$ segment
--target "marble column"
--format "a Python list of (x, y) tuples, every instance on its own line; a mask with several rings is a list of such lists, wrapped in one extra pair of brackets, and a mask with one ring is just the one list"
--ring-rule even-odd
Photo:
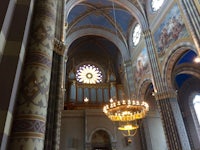
[(180, 110), (177, 101), (176, 96), (176, 92), (172, 89), (168, 89), (167, 86), (163, 80), (161, 75), (159, 66), (158, 64), (159, 60), (158, 60), (156, 55), (156, 51), (154, 47), (152, 35), (150, 30), (148, 28), (145, 32), (144, 30), (144, 36), (146, 44), (148, 54), (151, 67), (152, 76), (155, 95), (161, 116), (164, 128), (166, 138), (168, 147), (171, 150), (173, 149), (190, 150), (190, 145), (185, 128)]
[(35, 5), (34, 16), (32, 22), (32, 28), (31, 28), (29, 45), (27, 46), (26, 55), (26, 59), (22, 76), (21, 87), (19, 91), (19, 95), (17, 101), (15, 114), (13, 122), (13, 126), (10, 140), (9, 149), (22, 150), (42, 150), (44, 147), (44, 143), (46, 123), (47, 110), (49, 94), (52, 60), (54, 45), (55, 24), (56, 16), (57, 0), (39, 0), (35, 1)]
[(185, 15), (186, 16), (188, 25), (189, 25), (191, 34), (195, 45), (200, 56), (200, 29), (199, 31), (200, 27), (200, 17), (199, 17), (200, 15), (197, 8), (198, 6), (195, 5), (194, 0), (180, 0), (181, 5), (183, 12)]

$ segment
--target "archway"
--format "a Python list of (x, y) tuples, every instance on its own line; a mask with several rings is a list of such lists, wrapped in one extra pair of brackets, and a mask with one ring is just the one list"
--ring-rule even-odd
[(178, 91), (177, 96), (178, 101), (186, 129), (190, 144), (192, 149), (199, 149), (200, 147), (199, 148), (200, 142), (199, 144), (200, 134), (199, 129), (200, 127), (197, 119), (196, 114), (194, 107), (193, 100), (195, 96), (195, 95), (199, 93), (200, 75), (199, 69), (197, 69), (199, 64), (195, 64), (193, 61), (196, 54), (193, 50), (189, 50), (185, 52), (178, 58), (173, 67), (172, 75), (172, 82), (173, 88), (177, 90)]
[[(155, 98), (154, 95), (153, 83), (149, 83), (146, 87), (144, 95), (144, 98), (149, 105), (149, 111), (141, 127), (142, 128), (144, 133), (141, 132), (141, 136), (143, 136), (143, 144), (143, 149), (148, 149), (146, 150), (152, 149), (154, 150), (167, 149), (166, 140), (166, 139), (162, 122), (162, 119), (159, 112), (160, 111)], [(146, 144), (144, 145), (144, 142)], [(159, 146), (158, 144), (159, 142)]]
[(109, 135), (106, 131), (102, 130), (97, 130), (97, 131), (93, 133), (91, 140), (91, 142), (92, 150), (110, 150), (112, 149), (111, 146), (110, 136)]

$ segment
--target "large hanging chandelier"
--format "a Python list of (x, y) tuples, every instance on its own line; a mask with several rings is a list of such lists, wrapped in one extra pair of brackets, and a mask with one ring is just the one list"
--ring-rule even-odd
[(145, 102), (144, 101), (128, 100), (115, 101), (112, 99), (110, 99), (110, 103), (105, 105), (103, 108), (103, 111), (110, 120), (119, 123), (119, 125), (118, 129), (122, 131), (124, 136), (134, 136), (138, 128), (139, 128), (138, 121), (139, 120), (143, 119), (146, 115), (146, 114), (149, 110), (149, 105)]
[[(116, 100), (110, 99), (110, 103), (105, 105), (103, 108), (103, 111), (110, 120), (119, 124), (118, 127), (119, 130), (122, 131), (123, 135), (128, 137), (133, 136), (134, 136), (136, 132), (139, 127), (138, 122), (146, 116), (146, 114), (149, 110), (149, 106), (146, 102), (142, 101), (132, 100)], [(112, 2), (113, 8), (113, 14), (115, 26), (116, 36), (117, 38), (117, 29), (116, 20), (115, 7), (114, 2)], [(140, 33), (140, 29), (136, 29), (139, 30)]]

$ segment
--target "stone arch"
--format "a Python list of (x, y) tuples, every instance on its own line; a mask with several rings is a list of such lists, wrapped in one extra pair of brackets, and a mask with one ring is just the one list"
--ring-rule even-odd
[[(88, 28), (86, 29), (82, 29), (72, 33), (73, 34), (70, 34), (66, 40), (66, 43), (65, 43), (67, 46), (68, 47), (77, 39), (84, 36), (90, 35), (94, 35), (102, 37), (108, 39), (110, 41), (119, 49), (123, 59), (125, 60), (123, 61), (129, 60), (130, 55), (127, 47), (119, 38), (112, 38), (116, 36), (115, 35), (107, 31), (101, 29), (93, 28)], [(68, 48), (66, 48), (64, 54), (66, 56), (67, 56)]]
[(88, 139), (90, 143), (92, 139), (92, 135), (96, 132), (100, 130), (102, 130), (108, 133), (109, 136), (111, 141), (114, 141), (114, 137), (111, 133), (110, 131), (105, 128), (97, 128), (93, 130), (89, 135), (89, 139)]
[(176, 62), (180, 57), (183, 54), (188, 50), (192, 50), (196, 52), (196, 50), (193, 44), (189, 43), (181, 43), (177, 45), (170, 51), (172, 52), (168, 54), (163, 61), (164, 63), (162, 70), (162, 78), (165, 80), (162, 80), (166, 83), (165, 84), (168, 88), (173, 89), (173, 86), (171, 81), (173, 81), (172, 77), (172, 73), (174, 68), (174, 66)]
[[(149, 105), (151, 107), (148, 109), (153, 110), (155, 111), (157, 108), (157, 106), (154, 95), (153, 83), (152, 83), (151, 79), (146, 79), (142, 84), (140, 87), (139, 92), (139, 99), (146, 101)], [(152, 89), (151, 87), (152, 85)]]
[(178, 67), (177, 66), (173, 72), (172, 77), (172, 81), (174, 77), (175, 78), (176, 75), (183, 74), (189, 74), (194, 76), (195, 77), (200, 79), (200, 73), (199, 66), (198, 64), (194, 64), (186, 63), (188, 64), (180, 65)]
[(138, 89), (138, 94), (137, 94), (140, 99), (145, 100), (145, 94), (149, 86), (152, 82), (151, 79), (145, 79), (140, 86), (139, 91)]
[(186, 129), (192, 149), (199, 149), (200, 141), (199, 143), (200, 135), (200, 126), (196, 117), (196, 113), (195, 112), (193, 103), (193, 99), (195, 95), (200, 93), (199, 85), (200, 83), (200, 79), (193, 77), (184, 82), (184, 83), (178, 92), (178, 99), (181, 111), (183, 115), (185, 125)]
[[(90, 28), (86, 29), (82, 29), (71, 35), (68, 36), (67, 40), (70, 39), (70, 41), (67, 41), (66, 46), (67, 44), (69, 48), (70, 43), (74, 41), (75, 39), (74, 40), (74, 36), (79, 37), (86, 35), (96, 35), (101, 36), (108, 39), (114, 43), (120, 50), (124, 60), (125, 61), (129, 59), (130, 55), (129, 49), (127, 44), (124, 40), (124, 42), (118, 38), (114, 38), (112, 37), (117, 37), (112, 33), (108, 32), (102, 29)], [(128, 1), (120, 0), (109, 0), (116, 3), (127, 10), (131, 15), (135, 17), (138, 22), (141, 26), (142, 30), (144, 30), (148, 29), (148, 25), (147, 21), (140, 11), (135, 5)], [(65, 11), (66, 17), (67, 17), (73, 7), (74, 7), (78, 4), (84, 1), (85, 0), (79, 0), (75, 1), (71, 0), (69, 1), (68, 1), (65, 10), (66, 8), (66, 13)], [(67, 50), (66, 48), (65, 53), (65, 57), (67, 52)], [(134, 26), (135, 25), (131, 25), (133, 26), (131, 30), (133, 30)], [(128, 36), (131, 37), (131, 35)], [(137, 3), (139, 3), (138, 1)], [(140, 7), (139, 5), (138, 7)], [(120, 48), (121, 47), (123, 48)]]
[(89, 142), (92, 149), (92, 150), (96, 148), (103, 148), (101, 149), (105, 148), (109, 150), (111, 150), (113, 146), (112, 144), (114, 143), (113, 141), (113, 137), (109, 131), (107, 129), (103, 128), (96, 128), (96, 129), (92, 131), (89, 137)]
[[(144, 143), (143, 141), (144, 146), (145, 144), (146, 149), (147, 147), (151, 149), (167, 149), (166, 141), (165, 136), (164, 130), (161, 117), (159, 113), (159, 109), (155, 98), (153, 94), (154, 91), (153, 86), (151, 79), (148, 79), (144, 80), (140, 87), (139, 95), (143, 97), (139, 98), (145, 101), (149, 104), (149, 111), (147, 114), (146, 118), (143, 120), (142, 121), (140, 127), (143, 131), (143, 132), (139, 133), (142, 135)], [(160, 137), (158, 138), (153, 140), (149, 137), (154, 137), (152, 136), (156, 137)], [(162, 146), (158, 147), (157, 143), (162, 143)], [(156, 126), (156, 129), (152, 127)]]

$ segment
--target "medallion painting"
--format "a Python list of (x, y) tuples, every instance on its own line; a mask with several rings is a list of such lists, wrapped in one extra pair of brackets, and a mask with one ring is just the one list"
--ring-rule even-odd
[(154, 38), (156, 46), (159, 56), (162, 56), (165, 52), (165, 50), (177, 40), (181, 38), (189, 36), (188, 35), (188, 33), (182, 17), (179, 10), (177, 3), (169, 12), (166, 16), (162, 23), (161, 24), (158, 29), (154, 34)]
[(146, 48), (144, 48), (139, 55), (136, 62), (135, 63), (135, 68), (134, 66), (135, 70), (134, 68), (135, 72), (134, 70), (135, 77), (135, 81), (138, 82), (139, 82), (140, 79), (146, 74), (150, 73), (149, 63), (148, 56)]

